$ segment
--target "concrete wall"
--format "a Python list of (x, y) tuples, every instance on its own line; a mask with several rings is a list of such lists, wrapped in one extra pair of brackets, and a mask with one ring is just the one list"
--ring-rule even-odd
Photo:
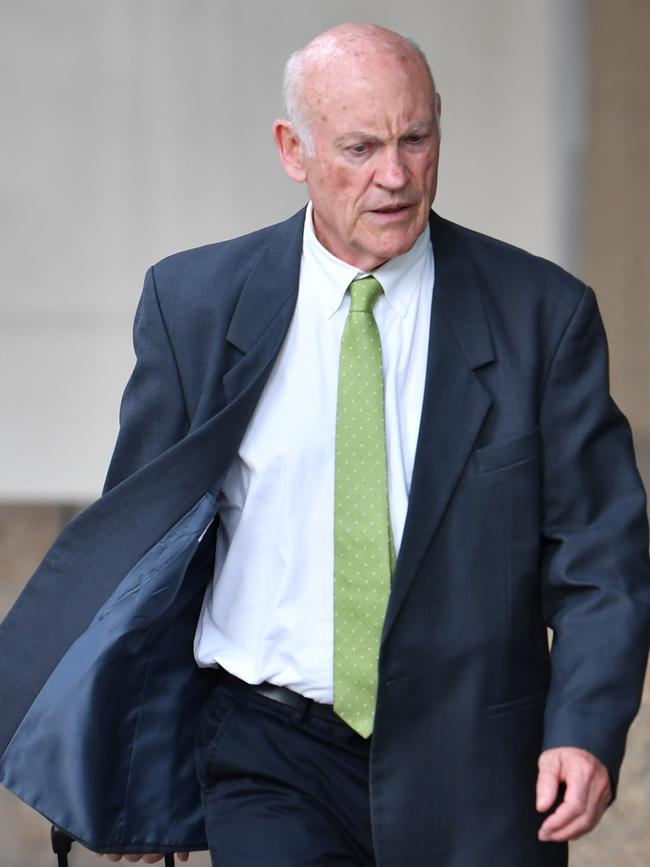
[(280, 111), (279, 84), (285, 56), (322, 29), (342, 20), (373, 20), (417, 37), (430, 58), (443, 96), (443, 147), (438, 208), (444, 215), (526, 247), (580, 271), (580, 210), (584, 129), (584, 32), (581, 0), (490, 0), (371, 2), (241, 2), (237, 0), (41, 0), (1, 0), (0, 5), (0, 102), (3, 130), (0, 169), (3, 250), (0, 265), (0, 393), (5, 409), (0, 427), (0, 499), (93, 499), (99, 491), (116, 432), (119, 398), (131, 367), (130, 326), (146, 266), (172, 251), (232, 236), (285, 217), (304, 202), (304, 189), (286, 180), (275, 155), (269, 129)]

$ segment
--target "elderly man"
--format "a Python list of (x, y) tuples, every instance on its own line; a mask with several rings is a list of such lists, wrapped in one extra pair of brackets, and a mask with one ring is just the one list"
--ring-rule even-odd
[(5, 784), (92, 849), (151, 863), (170, 851), (208, 847), (218, 867), (376, 865), (387, 867), (538, 867), (566, 864), (566, 843), (596, 825), (614, 792), (627, 729), (637, 709), (648, 648), (649, 577), (644, 496), (635, 467), (628, 426), (608, 396), (605, 342), (592, 291), (548, 262), (448, 222), (431, 212), (438, 169), (440, 100), (425, 60), (413, 43), (381, 27), (341, 25), (317, 37), (288, 61), (285, 85), (287, 117), (275, 123), (275, 139), (286, 174), (309, 188), (310, 205), (286, 222), (228, 242), (172, 256), (149, 270), (136, 320), (137, 364), (124, 396), (119, 437), (103, 497), (62, 534), (10, 615), (2, 632)]

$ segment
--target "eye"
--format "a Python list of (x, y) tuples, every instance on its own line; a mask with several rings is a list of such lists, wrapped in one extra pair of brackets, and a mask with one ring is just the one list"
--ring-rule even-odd
[(347, 147), (348, 152), (355, 156), (361, 156), (365, 155), (370, 152), (371, 145), (366, 142), (358, 142)]
[(421, 134), (414, 134), (406, 137), (405, 140), (407, 144), (417, 146), (424, 142), (425, 136)]

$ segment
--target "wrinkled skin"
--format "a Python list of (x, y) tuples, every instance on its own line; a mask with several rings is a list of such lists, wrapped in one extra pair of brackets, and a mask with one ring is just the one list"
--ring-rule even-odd
[(302, 90), (313, 145), (311, 149), (303, 144), (291, 123), (277, 120), (273, 132), (286, 173), (295, 181), (306, 182), (313, 207), (314, 228), (320, 242), (337, 257), (368, 272), (385, 261), (408, 251), (426, 226), (436, 189), (440, 139), (438, 127), (440, 104), (425, 63), (401, 38), (379, 28), (345, 25), (334, 30), (335, 40), (318, 38), (307, 47)]

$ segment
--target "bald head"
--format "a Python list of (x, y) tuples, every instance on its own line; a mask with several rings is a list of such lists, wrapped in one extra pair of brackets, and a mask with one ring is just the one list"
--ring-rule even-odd
[(342, 24), (318, 36), (289, 60), (285, 81), (287, 117), (274, 122), (274, 137), (283, 166), (290, 179), (307, 185), (312, 206), (313, 225), (318, 240), (333, 255), (368, 272), (380, 264), (409, 250), (425, 229), (436, 190), (440, 138), (438, 122), (440, 104), (426, 60), (412, 42), (391, 31), (368, 24)]
[(336, 26), (318, 35), (305, 46), (290, 56), (285, 67), (283, 83), (283, 98), (286, 117), (292, 124), (308, 152), (313, 151), (312, 123), (332, 85), (334, 77), (340, 80), (350, 72), (357, 76), (365, 71), (371, 76), (373, 68), (391, 68), (398, 79), (412, 80), (414, 75), (430, 93), (435, 122), (439, 126), (439, 118), (435, 108), (436, 94), (433, 76), (424, 53), (414, 41), (395, 32), (376, 25), (360, 23), (344, 23)]

